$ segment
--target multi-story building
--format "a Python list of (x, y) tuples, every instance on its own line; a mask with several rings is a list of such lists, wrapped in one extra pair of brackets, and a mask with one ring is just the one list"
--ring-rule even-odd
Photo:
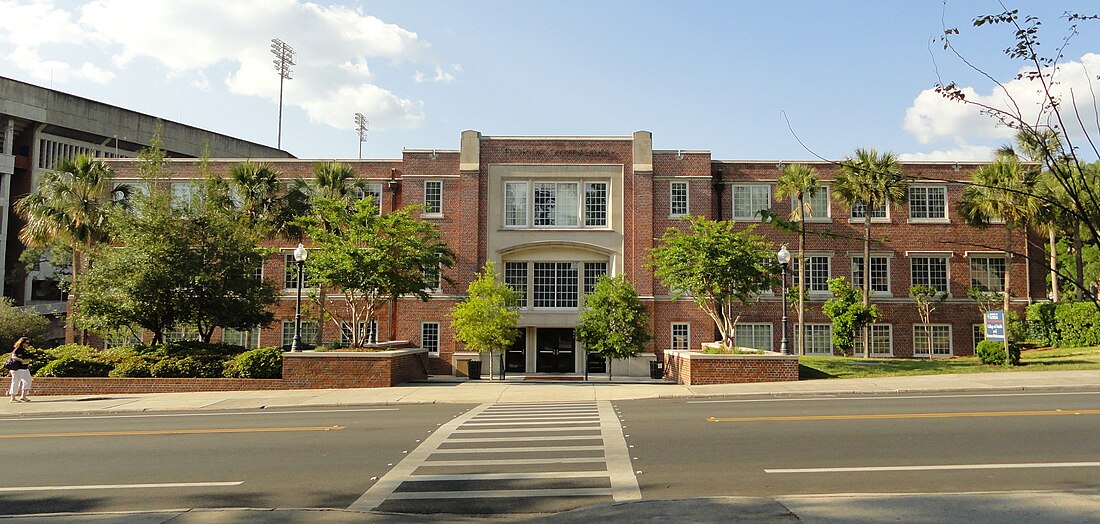
[[(476, 131), (464, 131), (458, 150), (404, 150), (400, 159), (342, 161), (371, 184), (368, 192), (380, 198), (383, 213), (411, 203), (424, 206), (419, 218), (436, 223), (458, 259), (454, 267), (442, 271), (453, 283), (443, 280), (428, 302), (405, 298), (380, 313), (369, 329), (381, 339), (411, 340), (430, 350), (433, 373), (451, 373), (454, 353), (461, 350), (450, 327), (449, 312), (486, 261), (495, 261), (506, 282), (520, 291), (521, 337), (506, 353), (506, 370), (521, 373), (560, 373), (601, 372), (607, 365), (586, 357), (573, 332), (585, 294), (601, 275), (626, 274), (650, 308), (654, 338), (650, 352), (693, 347), (716, 339), (714, 323), (688, 298), (675, 296), (648, 269), (649, 251), (667, 228), (684, 227), (683, 216), (698, 215), (748, 224), (759, 223), (762, 208), (784, 217), (791, 212), (792, 201), (775, 199), (775, 183), (788, 161), (714, 160), (708, 151), (654, 150), (649, 131), (610, 137), (530, 137), (486, 136)], [(972, 354), (980, 334), (981, 313), (966, 291), (974, 284), (1001, 291), (1004, 271), (1013, 271), (1011, 295), (1016, 309), (1045, 296), (1044, 274), (1019, 257), (1009, 258), (1003, 253), (1004, 225), (985, 230), (966, 225), (957, 212), (964, 181), (978, 165), (949, 162), (910, 162), (903, 167), (911, 181), (907, 204), (871, 210), (875, 242), (867, 268), (883, 320), (873, 327), (872, 349), (875, 356), (928, 356), (926, 333), (931, 333), (931, 357)], [(806, 354), (832, 354), (831, 325), (821, 311), (830, 277), (843, 276), (862, 283), (863, 209), (847, 210), (829, 192), (836, 164), (809, 161), (821, 174), (824, 188), (813, 200), (804, 265), (809, 298), (806, 314)], [(282, 252), (265, 263), (263, 274), (285, 288), (273, 322), (244, 337), (259, 345), (289, 345), (293, 332), (295, 270), (291, 252), (297, 240), (271, 240)], [(782, 299), (778, 290), (740, 308), (736, 336), (738, 345), (778, 350)], [(930, 330), (922, 326), (908, 289), (916, 283), (947, 291), (950, 297), (933, 312)], [(341, 326), (306, 322), (302, 336), (311, 343), (340, 341)], [(314, 161), (291, 159), (268, 160), (287, 179), (310, 177)], [(200, 177), (194, 160), (173, 160), (168, 168), (176, 185)], [(779, 245), (797, 246), (797, 235), (770, 224), (760, 224), (755, 231)], [(122, 180), (135, 175), (133, 161), (111, 161)], [(215, 160), (210, 166), (214, 173), (225, 173), (240, 160)], [(1023, 233), (1015, 233), (1013, 251), (1027, 250)], [(227, 340), (242, 341), (242, 333), (226, 333)]]

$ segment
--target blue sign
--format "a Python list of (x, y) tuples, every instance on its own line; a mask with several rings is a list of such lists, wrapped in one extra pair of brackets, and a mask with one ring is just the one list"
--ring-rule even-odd
[(1005, 327), (1004, 312), (999, 310), (995, 310), (985, 312), (985, 339), (990, 340), (1001, 341), (1005, 341)]

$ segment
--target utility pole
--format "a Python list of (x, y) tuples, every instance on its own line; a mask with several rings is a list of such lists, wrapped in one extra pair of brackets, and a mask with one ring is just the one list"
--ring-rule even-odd
[(281, 150), (281, 126), (283, 102), (283, 94), (284, 80), (292, 79), (292, 75), (291, 66), (296, 65), (295, 60), (296, 55), (294, 49), (284, 42), (277, 38), (271, 39), (271, 51), (275, 57), (273, 61), (274, 67), (280, 77), (278, 129), (277, 148)]
[(358, 158), (362, 160), (362, 150), (363, 144), (367, 139), (367, 134), (369, 122), (362, 113), (356, 112), (354, 117), (359, 140), (359, 153)]

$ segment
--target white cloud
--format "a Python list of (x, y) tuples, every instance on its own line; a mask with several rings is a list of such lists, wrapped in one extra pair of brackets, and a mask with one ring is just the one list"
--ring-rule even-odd
[[(269, 49), (271, 37), (277, 37), (296, 49), (293, 79), (285, 82), (284, 104), (304, 108), (311, 120), (350, 130), (349, 114), (368, 111), (377, 129), (414, 127), (424, 120), (422, 104), (399, 96), (373, 82), (372, 60), (385, 59), (388, 67), (399, 67), (404, 62), (431, 63), (431, 48), (416, 33), (345, 6), (313, 4), (304, 0), (193, 0), (181, 3), (141, 0), (84, 0), (73, 8), (57, 6), (54, 0), (0, 0), (0, 43), (14, 49), (6, 58), (36, 79), (51, 79), (59, 83), (78, 78), (99, 82), (110, 82), (118, 69), (144, 67), (151, 61), (167, 70), (161, 73), (171, 80), (182, 79), (201, 91), (211, 88), (207, 73), (229, 71), (223, 82), (231, 93), (279, 100), (279, 83)], [(454, 74), (437, 67), (433, 82), (453, 82)]]
[[(1010, 143), (1015, 130), (998, 123), (997, 119), (982, 113), (976, 105), (948, 100), (929, 88), (920, 93), (906, 112), (903, 128), (914, 135), (923, 144), (933, 144), (948, 141), (956, 144), (988, 141), (1002, 143)], [(1051, 91), (1061, 100), (1063, 116), (1071, 118), (1067, 122), (1070, 139), (1081, 140), (1083, 133), (1073, 116), (1073, 102), (1082, 115), (1096, 115), (1097, 104), (1093, 94), (1094, 75), (1100, 71), (1100, 54), (1088, 53), (1079, 60), (1059, 64)], [(1044, 100), (1039, 82), (1025, 79), (1012, 79), (1003, 82), (1003, 88), (994, 85), (987, 94), (969, 86), (962, 87), (966, 100), (1015, 114), (1031, 125), (1047, 125), (1046, 120), (1041, 120), (1040, 110)], [(1095, 137), (1098, 130), (1093, 128), (1087, 131)], [(971, 145), (953, 150), (961, 152)]]
[(990, 146), (959, 143), (955, 147), (923, 153), (903, 153), (898, 155), (899, 159), (903, 161), (989, 161), (993, 159), (996, 149)]

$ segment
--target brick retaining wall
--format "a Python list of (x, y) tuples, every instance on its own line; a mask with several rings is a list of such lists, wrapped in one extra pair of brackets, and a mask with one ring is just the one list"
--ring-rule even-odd
[(687, 351), (665, 351), (665, 377), (684, 385), (697, 385), (759, 382), (798, 381), (798, 356), (775, 354), (751, 355), (737, 355), (709, 354)]
[[(87, 395), (261, 390), (367, 388), (395, 386), (402, 383), (427, 378), (427, 351), (419, 348), (367, 353), (337, 352), (303, 352), (283, 354), (283, 379), (181, 378), (74, 378), (34, 377), (31, 392), (36, 395)], [(0, 387), (6, 392), (10, 384), (10, 375), (0, 379)]]

